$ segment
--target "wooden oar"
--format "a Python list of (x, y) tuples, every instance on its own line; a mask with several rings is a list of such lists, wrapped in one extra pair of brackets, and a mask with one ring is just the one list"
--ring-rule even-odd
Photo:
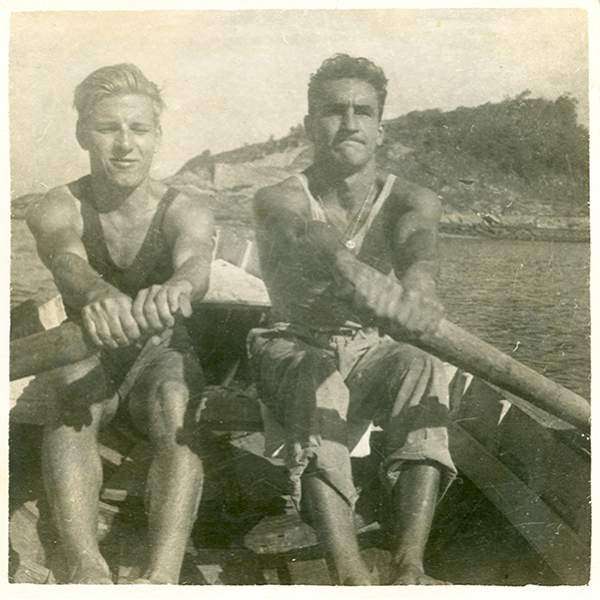
[(65, 322), (59, 326), (28, 336), (10, 341), (10, 381), (12, 381), (77, 362), (97, 353), (98, 349), (93, 344), (78, 325), (73, 322)]
[[(535, 405), (584, 431), (589, 429), (590, 405), (584, 398), (541, 375), (447, 320), (442, 318), (435, 333), (411, 339), (409, 343), (429, 352), (433, 355), (521, 397)], [(402, 296), (403, 289), (397, 279), (392, 279), (373, 268), (357, 260), (352, 254), (344, 250), (336, 253), (336, 275), (350, 284), (356, 295), (355, 302), (366, 310), (367, 314), (377, 315), (380, 303), (386, 299), (383, 295), (392, 286), (398, 297)], [(399, 321), (387, 326), (385, 331), (396, 339), (404, 340), (406, 333)]]
[(590, 424), (590, 405), (584, 398), (526, 366), (461, 328), (446, 320), (442, 320), (435, 334), (421, 337), (415, 344), (439, 358), (494, 384), (528, 401), (551, 414), (558, 417), (584, 431), (588, 431)]
[[(423, 337), (412, 343), (428, 352), (529, 401), (539, 407), (584, 431), (589, 428), (590, 404), (582, 397), (541, 375), (447, 320), (442, 320), (435, 334)], [(98, 351), (75, 323), (67, 322), (55, 328), (10, 342), (10, 380), (14, 380), (82, 360)]]

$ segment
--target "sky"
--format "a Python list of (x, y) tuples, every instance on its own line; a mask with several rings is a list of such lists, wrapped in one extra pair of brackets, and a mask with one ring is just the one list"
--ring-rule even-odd
[(286, 134), (291, 126), (301, 122), (306, 110), (306, 88), (309, 76), (327, 56), (339, 51), (368, 57), (383, 67), (390, 82), (385, 118), (392, 118), (413, 110), (436, 108), (444, 110), (496, 101), (529, 88), (534, 96), (554, 98), (567, 91), (580, 100), (580, 121), (587, 123), (587, 14), (581, 9), (504, 9), (304, 11), (55, 12), (13, 13), (10, 24), (9, 75), (11, 166), (11, 196), (42, 191), (86, 173), (87, 157), (78, 147), (74, 136), (76, 116), (71, 106), (73, 89), (90, 72), (103, 65), (133, 61), (162, 89), (168, 107), (162, 118), (163, 140), (153, 173), (157, 178), (174, 173), (189, 159), (207, 149), (216, 152)]

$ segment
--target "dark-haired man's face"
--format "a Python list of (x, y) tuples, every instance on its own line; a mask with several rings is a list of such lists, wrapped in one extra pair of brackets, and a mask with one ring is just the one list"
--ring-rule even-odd
[(315, 156), (317, 160), (330, 162), (345, 175), (358, 171), (375, 158), (376, 149), (383, 143), (383, 131), (381, 123), (379, 102), (376, 90), (370, 83), (359, 79), (345, 78), (326, 81), (320, 87), (320, 94), (313, 103), (310, 113), (305, 120), (306, 132), (315, 145)]

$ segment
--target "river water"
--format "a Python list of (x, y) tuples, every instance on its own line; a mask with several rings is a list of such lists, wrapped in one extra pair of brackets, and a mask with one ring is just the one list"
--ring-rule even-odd
[[(448, 319), (552, 379), (586, 397), (590, 398), (590, 336), (589, 273), (589, 245), (580, 243), (517, 241), (459, 238), (444, 238), (441, 243), (441, 267), (438, 292), (446, 307)], [(12, 224), (11, 307), (28, 298), (47, 299), (55, 290), (48, 272), (37, 259), (33, 241), (23, 221), (14, 220)]]

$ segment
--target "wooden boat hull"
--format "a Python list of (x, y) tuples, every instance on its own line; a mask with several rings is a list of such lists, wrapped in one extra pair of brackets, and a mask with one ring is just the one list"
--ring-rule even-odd
[[(429, 561), (443, 577), (450, 570), (454, 582), (475, 583), (556, 583), (583, 584), (589, 580), (590, 476), (587, 439), (563, 422), (481, 381), (448, 366), (451, 385), (451, 450), (461, 476), (441, 505), (430, 545)], [(257, 583), (330, 583), (329, 574), (320, 556), (314, 532), (285, 503), (283, 466), (262, 457), (261, 421), (254, 390), (244, 375), (243, 332), (259, 321), (261, 309), (214, 306), (203, 306), (204, 316), (191, 323), (197, 339), (211, 340), (214, 355), (203, 420), (208, 427), (223, 433), (216, 440), (224, 467), (210, 478), (195, 533), (198, 544), (191, 543), (182, 577), (190, 583), (245, 582), (253, 572)], [(52, 372), (11, 383), (11, 511), (10, 528), (12, 581), (50, 583), (64, 578), (56, 535), (52, 533), (39, 473), (39, 430), (43, 420), (43, 400)], [(121, 580), (127, 579), (135, 565), (127, 564), (128, 545), (143, 544), (144, 526), (142, 500), (149, 453), (146, 441), (119, 423), (101, 434), (101, 452), (106, 478), (101, 494), (99, 537)], [(368, 506), (367, 498), (360, 507), (367, 515), (358, 523), (367, 557), (383, 574), (388, 556), (381, 548), (382, 536), (376, 521), (377, 506)], [(56, 300), (38, 310), (38, 327), (56, 325), (62, 318), (60, 301)], [(459, 565), (448, 549), (470, 528), (473, 540), (461, 542), (475, 554), (469, 567), (465, 562), (465, 547), (461, 548)], [(495, 550), (492, 555), (479, 551), (485, 543)], [(13, 320), (13, 330), (25, 331), (26, 326)], [(356, 468), (365, 470), (368, 460), (359, 459)], [(511, 554), (517, 546), (521, 555), (517, 560)], [(504, 558), (498, 547), (511, 548)], [(231, 565), (241, 565), (237, 574)], [(483, 564), (482, 556), (493, 556)], [(216, 383), (230, 378), (225, 386)]]

